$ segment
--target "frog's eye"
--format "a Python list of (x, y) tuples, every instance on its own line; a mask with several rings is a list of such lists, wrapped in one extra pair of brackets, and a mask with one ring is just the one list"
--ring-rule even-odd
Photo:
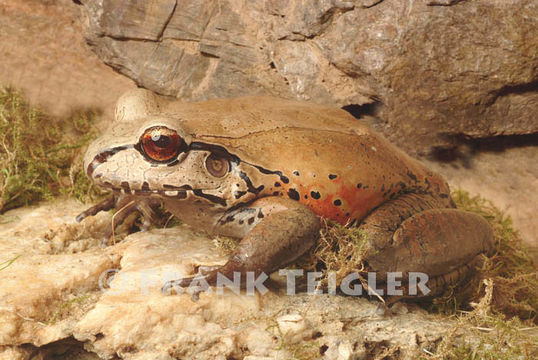
[(205, 164), (207, 170), (212, 176), (220, 178), (226, 175), (230, 169), (230, 167), (228, 159), (219, 156), (214, 154), (210, 154), (206, 159)]
[(163, 126), (158, 126), (147, 129), (141, 137), (141, 146), (144, 154), (151, 160), (158, 162), (167, 162), (175, 158), (184, 149), (185, 144), (182, 138), (178, 135), (176, 131), (167, 128)]

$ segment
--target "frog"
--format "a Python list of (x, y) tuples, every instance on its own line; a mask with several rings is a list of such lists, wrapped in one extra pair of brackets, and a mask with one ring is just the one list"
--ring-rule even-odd
[(287, 100), (269, 96), (251, 96), (190, 102), (161, 96), (142, 88), (125, 93), (117, 102), (114, 120), (108, 130), (90, 145), (84, 158), (84, 168), (89, 179), (96, 185), (111, 191), (110, 197), (79, 215), (78, 222), (101, 211), (119, 209), (113, 227), (119, 226), (133, 211), (144, 214), (144, 224), (149, 225), (160, 203), (184, 223), (212, 234), (240, 239), (237, 248), (223, 265), (167, 283), (184, 288), (200, 277), (209, 285), (216, 285), (219, 274), (231, 279), (234, 273), (269, 274), (292, 263), (312, 248), (318, 239), (322, 219), (361, 229), (368, 239), (364, 262), (369, 270), (376, 272), (378, 280), (385, 281), (389, 272), (401, 273), (404, 279), (412, 272), (428, 273), (430, 290), (438, 292), (467, 274), (475, 260), (494, 251), (493, 232), (487, 221), (479, 215), (457, 209), (451, 197), (447, 181), (395, 146), (360, 120), (342, 109), (306, 101)]

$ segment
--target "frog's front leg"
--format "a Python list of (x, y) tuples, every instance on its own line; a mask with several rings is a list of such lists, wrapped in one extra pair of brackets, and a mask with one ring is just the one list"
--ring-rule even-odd
[(481, 254), (491, 254), (493, 247), (493, 232), (486, 220), (476, 214), (451, 208), (447, 200), (426, 195), (406, 194), (377, 208), (364, 220), (360, 227), (368, 234), (369, 244), (366, 260), (370, 269), (376, 272), (377, 280), (386, 281), (388, 272), (401, 272), (405, 290), (410, 272), (425, 273), (429, 278), (426, 285), (431, 292), (423, 295), (431, 296), (441, 293), (446, 287), (466, 277)]
[[(161, 201), (157, 198), (145, 197), (137, 197), (132, 195), (122, 194), (118, 192), (114, 192), (101, 202), (84, 211), (76, 217), (76, 221), (80, 222), (89, 216), (93, 216), (102, 211), (117, 210), (112, 219), (111, 225), (104, 234), (101, 244), (102, 248), (106, 246), (119, 226), (121, 226), (132, 213), (142, 214), (144, 221), (142, 225), (142, 230), (147, 230), (153, 224), (162, 224), (156, 213), (157, 208), (161, 205)], [(133, 224), (127, 226), (131, 228)]]
[(319, 236), (320, 220), (313, 212), (304, 205), (296, 201), (274, 197), (268, 197), (257, 200), (250, 204), (229, 212), (219, 219), (214, 230), (216, 234), (243, 238), (226, 264), (201, 275), (181, 279), (168, 282), (163, 288), (163, 292), (167, 292), (175, 286), (184, 287), (189, 286), (193, 280), (202, 277), (208, 285), (216, 286), (218, 273), (232, 280), (234, 272), (241, 272), (241, 280), (245, 281), (247, 272), (253, 272), (256, 278), (261, 273), (268, 274), (292, 262), (298, 258), (314, 245)]

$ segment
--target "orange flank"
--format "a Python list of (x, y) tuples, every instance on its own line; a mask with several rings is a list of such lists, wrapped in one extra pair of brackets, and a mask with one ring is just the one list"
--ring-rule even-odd
[[(355, 185), (348, 185), (340, 177), (325, 185), (315, 184), (310, 185), (296, 184), (287, 184), (284, 188), (286, 192), (290, 189), (296, 189), (300, 195), (299, 201), (307, 206), (318, 215), (332, 220), (344, 225), (353, 220), (353, 219), (360, 220), (373, 208), (377, 206), (383, 200), (379, 193), (373, 190), (357, 189)], [(318, 199), (312, 197), (312, 193), (319, 193)]]

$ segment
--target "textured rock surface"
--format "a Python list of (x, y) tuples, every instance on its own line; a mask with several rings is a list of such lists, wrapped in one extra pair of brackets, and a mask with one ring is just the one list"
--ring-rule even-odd
[(143, 86), (159, 93), (187, 99), (198, 99), (267, 93), (287, 98), (309, 99), (322, 103), (340, 106), (361, 105), (378, 101), (384, 104), (378, 113), (383, 121), (379, 128), (394, 141), (413, 151), (423, 152), (433, 146), (448, 145), (450, 136), (492, 137), (490, 136), (536, 133), (538, 129), (535, 113), (538, 106), (537, 80), (538, 76), (538, 5), (534, 0), (494, 1), (415, 0), (397, 1), (367, 0), (346, 1), (332, 0), (311, 2), (271, 0), (262, 2), (226, 0), (169, 0), (133, 1), (113, 0), (97, 2), (83, 0), (86, 17), (86, 37), (93, 49), (103, 61)]
[[(81, 225), (73, 222), (74, 215), (85, 207), (70, 201), (7, 212), (0, 227), (1, 261), (17, 258), (1, 272), (2, 282), (0, 289), (0, 359), (158, 359), (189, 358), (204, 359), (223, 358), (270, 359), (315, 358), (324, 353), (326, 359), (345, 359), (369, 356), (396, 351), (403, 359), (413, 356), (425, 349), (433, 351), (442, 337), (453, 330), (469, 339), (469, 329), (457, 329), (455, 321), (428, 314), (416, 307), (399, 304), (390, 315), (380, 309), (377, 302), (349, 297), (319, 295), (314, 297), (306, 294), (288, 297), (276, 281), (266, 295), (247, 296), (235, 294), (230, 291), (219, 294), (202, 293), (198, 301), (192, 301), (190, 295), (164, 296), (159, 291), (162, 280), (192, 272), (192, 265), (221, 264), (226, 258), (216, 250), (211, 240), (184, 227), (133, 234), (120, 243), (105, 249), (98, 248), (99, 236), (111, 218), (106, 214), (85, 220)], [(113, 278), (101, 276), (109, 269), (118, 269)], [(99, 283), (109, 285), (104, 292), (100, 290)]]

